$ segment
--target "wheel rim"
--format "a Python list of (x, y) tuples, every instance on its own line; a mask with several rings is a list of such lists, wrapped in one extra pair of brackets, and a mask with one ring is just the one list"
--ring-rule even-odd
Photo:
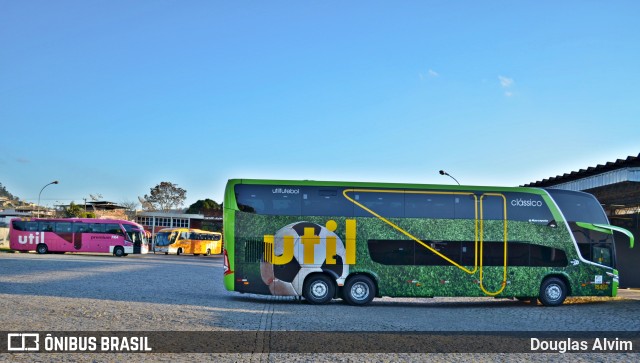
[(361, 301), (366, 299), (369, 295), (370, 291), (368, 284), (367, 284), (363, 282), (357, 282), (352, 286), (351, 291), (351, 297), (355, 300)]
[(556, 301), (559, 300), (562, 294), (562, 290), (558, 285), (554, 284), (552, 284), (546, 288), (545, 293), (548, 299), (552, 301)]
[(319, 299), (323, 298), (327, 295), (328, 291), (328, 287), (325, 282), (319, 281), (317, 281), (312, 284), (311, 288), (311, 292), (314, 297)]

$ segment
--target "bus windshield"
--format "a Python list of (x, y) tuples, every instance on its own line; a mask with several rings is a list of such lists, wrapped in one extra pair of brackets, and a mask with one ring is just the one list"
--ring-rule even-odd
[(137, 243), (147, 244), (148, 242), (146, 236), (144, 232), (135, 228), (131, 225), (125, 224), (123, 226), (126, 232), (126, 236), (127, 240), (132, 242)]
[(608, 224), (608, 221), (603, 209), (595, 197), (589, 194), (555, 189), (548, 189), (548, 191), (561, 209), (567, 221), (572, 222), (583, 222), (603, 224)]
[(576, 241), (581, 255), (585, 259), (609, 267), (615, 267), (615, 248), (613, 235), (609, 233), (587, 228), (579, 224), (582, 222), (609, 225), (605, 212), (595, 197), (589, 194), (553, 189), (547, 190), (554, 199), (562, 211)]
[(160, 232), (156, 234), (155, 241), (155, 245), (158, 246), (168, 246), (174, 243), (176, 238), (177, 233), (175, 232)]

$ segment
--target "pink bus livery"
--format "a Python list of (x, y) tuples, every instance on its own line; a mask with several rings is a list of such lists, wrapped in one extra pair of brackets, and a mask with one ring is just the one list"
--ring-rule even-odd
[(72, 252), (99, 253), (110, 253), (118, 257), (125, 256), (130, 253), (148, 253), (148, 244), (146, 234), (142, 226), (133, 222), (121, 220), (75, 218), (69, 219), (49, 219), (31, 218), (25, 219), (17, 218), (11, 220), (9, 236), (11, 249), (17, 251), (35, 251), (40, 254), (51, 252), (57, 253)]

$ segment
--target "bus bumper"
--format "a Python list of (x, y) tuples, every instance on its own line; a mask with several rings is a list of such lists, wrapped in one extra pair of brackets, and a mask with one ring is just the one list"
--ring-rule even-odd
[(618, 271), (614, 269), (612, 272), (607, 272), (607, 275), (612, 278), (612, 282), (611, 284), (612, 288), (611, 293), (612, 291), (611, 297), (616, 297), (617, 295), (619, 283), (619, 276)]

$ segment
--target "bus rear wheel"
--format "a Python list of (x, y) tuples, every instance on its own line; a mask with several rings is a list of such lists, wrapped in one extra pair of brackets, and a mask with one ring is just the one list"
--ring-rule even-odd
[(325, 304), (332, 300), (335, 293), (335, 286), (331, 279), (322, 274), (316, 274), (308, 277), (304, 283), (303, 292), (303, 296), (309, 303), (314, 305)]
[(182, 250), (180, 247), (177, 251), (177, 255), (181, 255), (182, 254)]
[(38, 254), (46, 254), (48, 252), (48, 248), (46, 244), (42, 243), (40, 243), (39, 245), (38, 243), (36, 250)]
[(564, 301), (566, 297), (567, 293), (567, 288), (565, 283), (559, 278), (555, 277), (551, 277), (544, 280), (541, 286), (539, 299), (542, 304), (546, 306), (557, 306), (561, 305)]
[(211, 250), (209, 249), (207, 249), (205, 255), (205, 256), (209, 256), (211, 254)]
[(114, 256), (119, 257), (123, 257), (125, 255), (123, 247), (119, 246), (118, 246), (114, 248), (114, 253), (113, 251)]
[(348, 279), (343, 289), (343, 298), (349, 305), (362, 306), (369, 304), (375, 296), (376, 292), (374, 283), (368, 276), (362, 275), (356, 275)]

